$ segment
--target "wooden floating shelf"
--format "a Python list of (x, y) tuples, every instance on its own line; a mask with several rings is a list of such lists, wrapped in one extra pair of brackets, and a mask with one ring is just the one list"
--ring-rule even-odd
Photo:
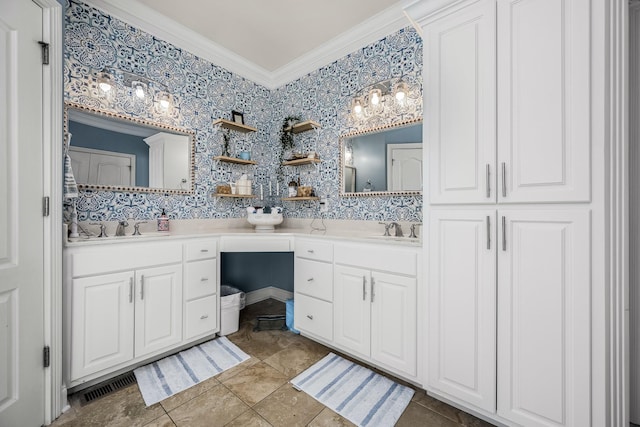
[(321, 160), (316, 158), (301, 158), (303, 159), (298, 159), (294, 160), (286, 161), (281, 164), (284, 166), (295, 166), (311, 164), (316, 164), (321, 162)]
[(244, 133), (255, 132), (257, 131), (257, 128), (239, 123), (233, 122), (229, 120), (223, 119), (218, 119), (213, 122), (213, 126), (220, 124), (224, 128), (230, 129), (236, 131)]
[(312, 197), (289, 197), (283, 198), (280, 200), (285, 201), (306, 201), (319, 200), (319, 197), (314, 196)]
[(252, 194), (251, 195), (231, 194), (219, 194), (217, 193), (212, 195), (215, 197), (219, 197), (236, 198), (256, 198), (256, 195)]
[(216, 156), (212, 159), (219, 161), (230, 163), (248, 165), (257, 165), (257, 162), (252, 160), (245, 160), (243, 159), (224, 156)]
[(313, 129), (317, 129), (322, 128), (320, 124), (316, 122), (311, 120), (307, 120), (293, 125), (293, 126), (283, 129), (286, 131), (290, 131), (295, 134), (296, 134), (308, 131)]

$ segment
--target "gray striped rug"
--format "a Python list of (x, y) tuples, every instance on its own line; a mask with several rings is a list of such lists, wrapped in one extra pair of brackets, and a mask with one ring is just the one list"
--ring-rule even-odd
[(294, 387), (307, 393), (326, 406), (359, 426), (374, 426), (379, 427), (394, 426), (409, 403), (414, 393), (413, 389), (401, 385), (368, 369), (331, 353), (290, 381)]
[(138, 385), (146, 405), (149, 406), (167, 398), (237, 365), (250, 357), (225, 337), (221, 337), (191, 348), (187, 350), (141, 367), (134, 370)]

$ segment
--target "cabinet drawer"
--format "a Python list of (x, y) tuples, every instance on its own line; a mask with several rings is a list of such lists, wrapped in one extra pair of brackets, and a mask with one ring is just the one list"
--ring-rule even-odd
[(217, 328), (217, 296), (213, 295), (188, 302), (185, 306), (185, 340), (208, 333), (213, 333)]
[(216, 259), (210, 259), (208, 260), (197, 261), (186, 263), (185, 272), (185, 279), (184, 283), (185, 287), (185, 300), (189, 300), (216, 293), (217, 273)]
[(333, 339), (333, 312), (331, 303), (303, 295), (296, 292), (295, 296), (294, 315), (295, 328), (301, 331), (310, 333), (329, 341)]
[(363, 245), (337, 244), (335, 247), (335, 258), (337, 264), (351, 265), (379, 271), (384, 271), (397, 273), (405, 275), (413, 276), (417, 275), (417, 251), (410, 249), (404, 249), (382, 245)]
[(208, 240), (199, 240), (191, 242), (185, 243), (184, 245), (185, 261), (191, 261), (211, 258), (215, 258), (217, 254), (217, 240), (210, 239)]
[(333, 291), (333, 265), (328, 263), (313, 261), (296, 257), (295, 262), (294, 284), (296, 292), (328, 301), (332, 301)]
[(308, 240), (296, 239), (295, 244), (295, 256), (314, 260), (330, 262), (333, 260), (333, 244), (331, 243), (314, 240)]

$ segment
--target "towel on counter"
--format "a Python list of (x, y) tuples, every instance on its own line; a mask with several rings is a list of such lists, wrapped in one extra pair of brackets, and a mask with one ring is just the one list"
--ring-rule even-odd
[(67, 141), (65, 145), (64, 164), (64, 173), (63, 194), (65, 199), (73, 199), (78, 198), (79, 194), (77, 184), (73, 172), (71, 163), (71, 159), (69, 155), (69, 149), (71, 137), (71, 133), (68, 133)]

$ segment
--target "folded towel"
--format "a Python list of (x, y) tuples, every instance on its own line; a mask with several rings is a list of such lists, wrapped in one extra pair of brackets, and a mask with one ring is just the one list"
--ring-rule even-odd
[(78, 198), (79, 194), (77, 184), (73, 172), (71, 163), (71, 159), (68, 152), (71, 137), (71, 133), (68, 133), (67, 144), (65, 148), (64, 167), (64, 176), (63, 191), (63, 195), (65, 199), (73, 199)]

